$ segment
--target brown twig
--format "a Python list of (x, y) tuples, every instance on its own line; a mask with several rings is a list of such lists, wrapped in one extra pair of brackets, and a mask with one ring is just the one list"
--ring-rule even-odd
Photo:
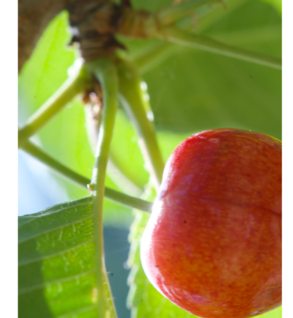
[(71, 42), (78, 42), (80, 46), (81, 54), (87, 62), (100, 56), (107, 56), (112, 54), (118, 48), (124, 48), (121, 44), (117, 42), (114, 36), (118, 19), (120, 12), (120, 7), (115, 4), (110, 0), (19, 0), (19, 8), (18, 12), (19, 22), (18, 26), (19, 30), (18, 34), (19, 71), (30, 56), (45, 29), (51, 20), (63, 10), (68, 10), (70, 18), (69, 19), (72, 29), (73, 38)]

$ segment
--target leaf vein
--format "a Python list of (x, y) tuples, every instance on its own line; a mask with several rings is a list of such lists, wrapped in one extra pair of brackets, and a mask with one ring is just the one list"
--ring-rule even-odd
[[(19, 229), (24, 226), (29, 224), (37, 219), (55, 214), (55, 213), (67, 211), (71, 209), (76, 208), (83, 206), (91, 205), (88, 201), (84, 202), (81, 202), (77, 204), (75, 203), (73, 203), (77, 201), (73, 201), (65, 205), (64, 203), (52, 207), (48, 209), (47, 209), (40, 214), (38, 213), (26, 215), (21, 217), (23, 220), (25, 217), (30, 218), (32, 219), (18, 226), (18, 230)], [(54, 207), (55, 207), (58, 206), (60, 207), (56, 210), (54, 210)], [(85, 198), (89, 198), (91, 197), (87, 197)]]
[(51, 258), (62, 254), (80, 247), (94, 241), (93, 237), (92, 239), (91, 239), (79, 244), (77, 244), (69, 248), (53, 253), (45, 256), (39, 255), (39, 257), (32, 259), (21, 261), (18, 263), (18, 267), (24, 266), (25, 265), (32, 264), (36, 262)]
[(69, 312), (60, 316), (56, 316), (55, 318), (62, 318), (71, 317), (69, 316), (76, 314), (74, 315), (88, 311), (90, 311), (90, 310), (98, 307), (96, 305), (92, 305), (92, 306), (83, 307), (83, 308)]
[(74, 275), (61, 279), (59, 279), (44, 283), (28, 287), (23, 288), (21, 289), (20, 287), (18, 294), (20, 295), (31, 292), (36, 290), (45, 288), (51, 286), (49, 285), (57, 284), (75, 279), (76, 278), (77, 278), (91, 274), (95, 272), (95, 269), (92, 269), (92, 270)]
[(42, 232), (23, 239), (24, 240), (19, 240), (18, 243), (19, 244), (26, 242), (37, 237), (41, 236), (45, 234), (47, 234), (56, 230), (63, 229), (65, 227), (75, 224), (80, 223), (84, 221), (92, 218), (93, 217), (92, 213), (90, 216), (73, 222), (63, 224), (63, 225), (56, 227), (50, 229)]

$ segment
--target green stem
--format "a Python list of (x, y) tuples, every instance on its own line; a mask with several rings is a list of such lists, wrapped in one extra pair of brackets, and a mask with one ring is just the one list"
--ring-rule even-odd
[[(54, 159), (48, 155), (41, 149), (29, 141), (21, 147), (21, 149), (49, 167), (55, 172), (66, 179), (74, 183), (80, 187), (84, 189), (88, 190), (87, 185), (90, 184), (91, 180), (73, 171)], [(110, 200), (117, 203), (133, 209), (138, 209), (145, 212), (150, 213), (152, 208), (152, 203), (147, 201), (142, 200), (119, 192), (115, 190), (109, 188), (105, 188), (105, 197)]]
[[(126, 188), (129, 189), (129, 192), (138, 197), (143, 192), (143, 188), (134, 179), (131, 174), (130, 174), (122, 167), (120, 157), (115, 155), (112, 148), (110, 152), (109, 158), (107, 166), (107, 173), (110, 178), (117, 186), (123, 190)], [(97, 144), (99, 127), (99, 121), (94, 118), (95, 114), (91, 105), (85, 105), (86, 122), (87, 132), (91, 147), (94, 150)]]
[[(140, 74), (145, 74), (157, 65), (174, 53), (174, 52), (178, 47), (176, 44), (172, 43), (162, 42), (148, 45), (143, 49), (134, 55), (132, 59), (138, 69)], [(207, 11), (205, 10), (204, 14), (198, 15), (198, 23), (197, 32), (199, 33), (203, 32), (210, 27), (215, 23), (222, 19), (228, 14), (235, 10), (249, 0), (227, 0), (227, 5), (229, 10), (223, 10), (221, 6), (215, 7), (210, 6)], [(179, 22), (182, 29), (191, 29), (195, 22), (191, 19), (185, 19)]]
[(44, 164), (49, 167), (59, 175), (72, 182), (82, 188), (87, 189), (87, 183), (88, 185), (91, 181), (87, 178), (73, 171), (62, 164), (47, 154), (40, 148), (35, 145), (32, 142), (28, 141), (19, 148), (23, 150), (32, 156), (37, 159)]
[(281, 25), (277, 24), (273, 24), (275, 25), (271, 25), (263, 27), (258, 27), (250, 28), (243, 30), (237, 30), (228, 32), (218, 33), (216, 32), (211, 35), (221, 41), (224, 41), (233, 45), (245, 45), (253, 43), (268, 42), (272, 40), (276, 40), (280, 38), (281, 32)]
[(120, 204), (133, 209), (137, 209), (147, 213), (151, 213), (153, 203), (137, 198), (133, 197), (109, 188), (105, 188), (105, 197), (112, 201)]
[(33, 135), (41, 128), (58, 112), (69, 102), (77, 95), (80, 93), (89, 85), (90, 81), (88, 74), (85, 71), (84, 67), (81, 67), (74, 77), (70, 77), (33, 115), (29, 118), (24, 127), (20, 129), (18, 135), (19, 141), (19, 145), (21, 145), (27, 141), (29, 137)]
[(261, 65), (267, 66), (278, 69), (281, 69), (281, 61), (282, 60), (257, 53), (248, 51), (221, 43), (205, 36), (201, 36), (186, 32), (175, 27), (169, 27), (162, 30), (160, 37), (168, 41), (178, 44), (222, 55), (254, 63)]
[[(110, 317), (117, 317), (116, 310), (113, 302), (110, 303), (106, 298), (104, 284), (105, 267), (104, 260), (103, 233), (103, 202), (105, 191), (105, 187), (106, 169), (109, 156), (111, 139), (112, 139), (115, 117), (118, 101), (118, 81), (115, 67), (111, 61), (107, 59), (102, 58), (87, 64), (101, 84), (103, 95), (103, 110), (97, 145), (95, 165), (92, 176), (92, 181), (95, 185), (94, 216), (94, 228), (96, 247), (95, 252), (96, 274), (98, 293), (104, 297), (99, 299), (98, 313), (98, 317), (105, 317), (106, 312), (110, 311)], [(107, 289), (110, 294), (110, 286), (107, 286)]]
[(152, 122), (148, 119), (145, 104), (140, 86), (140, 79), (134, 66), (127, 61), (120, 59), (118, 64), (119, 86), (119, 98), (123, 106), (134, 125), (139, 137), (139, 143), (147, 165), (155, 183), (156, 188), (158, 189), (162, 178), (164, 168), (164, 164), (160, 150), (157, 141), (154, 128)]
[(173, 23), (177, 20), (182, 18), (192, 13), (197, 9), (203, 5), (213, 3), (219, 3), (220, 0), (189, 0), (189, 1), (176, 5), (170, 6), (163, 8), (157, 12), (156, 16), (158, 21), (159, 21), (160, 25), (165, 26)]

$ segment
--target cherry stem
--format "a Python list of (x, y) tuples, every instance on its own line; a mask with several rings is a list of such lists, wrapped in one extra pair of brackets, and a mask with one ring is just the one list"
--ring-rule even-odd
[[(121, 160), (121, 156), (111, 147), (107, 167), (107, 173), (111, 180), (123, 191), (127, 188), (131, 194), (135, 196), (139, 196), (144, 192), (144, 187), (140, 184), (137, 181), (129, 171), (128, 169), (125, 169)], [(91, 147), (95, 151), (96, 144), (97, 144), (99, 128), (99, 123), (100, 121), (96, 119), (96, 115), (91, 105), (87, 105), (84, 107), (86, 116), (87, 131)], [(98, 91), (96, 94), (100, 94)]]
[(172, 26), (173, 27), (168, 27), (162, 30), (160, 37), (170, 42), (198, 49), (234, 58), (241, 60), (250, 62), (278, 69), (281, 69), (282, 64), (280, 59), (276, 58), (253, 52), (248, 51), (228, 45), (222, 43), (205, 36), (196, 35), (177, 28)]
[(99, 297), (98, 306), (98, 317), (105, 317), (107, 312), (112, 318), (117, 317), (117, 315), (111, 292), (110, 285), (107, 284), (107, 280), (104, 259), (103, 232), (103, 203), (105, 191), (105, 187), (106, 169), (110, 151), (110, 146), (113, 133), (115, 118), (118, 102), (118, 82), (116, 69), (111, 59), (101, 58), (87, 64), (88, 68), (95, 76), (100, 83), (102, 88), (103, 98), (103, 109), (101, 123), (99, 126), (99, 130), (95, 158), (95, 163), (92, 175), (92, 183), (95, 187), (93, 192), (94, 194), (94, 202), (93, 206), (94, 216), (94, 223), (95, 251), (96, 279), (98, 292), (101, 297)]
[(76, 96), (82, 92), (86, 87), (90, 86), (91, 82), (88, 74), (82, 65), (75, 73), (75, 75), (67, 79), (61, 87), (39, 108), (27, 121), (24, 127), (19, 130), (18, 134), (19, 146), (23, 144), (33, 135), (40, 129), (53, 117), (68, 103)]
[(140, 87), (141, 82), (134, 65), (122, 58), (117, 63), (119, 79), (119, 98), (125, 110), (133, 124), (139, 137), (139, 144), (146, 163), (154, 182), (156, 189), (158, 189), (162, 178), (164, 168), (164, 164), (157, 140), (152, 120), (148, 115), (152, 115), (151, 109), (147, 110), (148, 106), (144, 98), (143, 93)]
[[(24, 151), (29, 154), (33, 157), (37, 159), (51, 169), (56, 173), (62, 177), (72, 182), (78, 186), (84, 189), (88, 190), (87, 184), (90, 184), (91, 180), (73, 171), (56, 160), (47, 154), (41, 149), (29, 141), (20, 148)], [(152, 207), (152, 203), (138, 198), (133, 197), (109, 188), (105, 187), (105, 197), (109, 200), (127, 207), (133, 209), (137, 209), (150, 214)]]

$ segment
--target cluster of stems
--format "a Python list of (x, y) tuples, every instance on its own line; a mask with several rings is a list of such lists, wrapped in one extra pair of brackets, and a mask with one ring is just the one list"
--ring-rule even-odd
[[(149, 166), (150, 172), (153, 177), (154, 185), (158, 188), (161, 181), (164, 166), (155, 135), (155, 131), (151, 121), (147, 118), (147, 114), (145, 110), (143, 96), (140, 90), (140, 80), (132, 64), (121, 58), (100, 58), (82, 67), (75, 77), (71, 78), (30, 118), (25, 126), (19, 130), (19, 147), (63, 176), (83, 188), (88, 187), (93, 195), (94, 228), (95, 244), (96, 284), (99, 295), (97, 309), (99, 318), (108, 316), (113, 318), (117, 316), (106, 271), (104, 260), (103, 233), (103, 198), (106, 197), (121, 204), (150, 213), (152, 207), (151, 203), (116, 191), (105, 187), (106, 169), (108, 162), (117, 106), (119, 97), (132, 121), (142, 142), (141, 147)], [(103, 111), (99, 128), (95, 159), (95, 164), (91, 180), (73, 171), (57, 161), (31, 142), (29, 138), (62, 109), (66, 103), (83, 90), (89, 87), (90, 73), (101, 83), (103, 99)]]

